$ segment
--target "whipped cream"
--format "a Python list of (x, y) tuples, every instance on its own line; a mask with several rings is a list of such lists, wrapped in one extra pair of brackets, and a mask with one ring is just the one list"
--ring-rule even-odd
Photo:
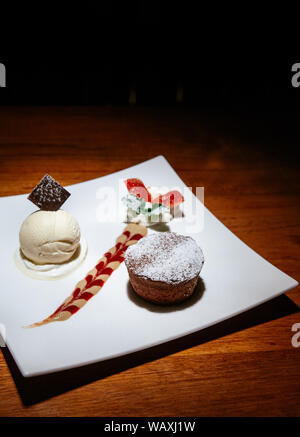
[[(136, 195), (128, 194), (123, 200), (127, 207), (125, 221), (129, 223), (133, 223), (140, 224), (147, 227), (155, 225), (159, 223), (168, 223), (174, 218), (169, 207), (162, 205), (158, 206), (158, 204), (153, 208), (152, 203), (146, 202), (142, 199), (137, 198)], [(153, 198), (166, 193), (160, 192), (156, 189), (152, 187), (147, 187), (148, 190), (152, 198)]]

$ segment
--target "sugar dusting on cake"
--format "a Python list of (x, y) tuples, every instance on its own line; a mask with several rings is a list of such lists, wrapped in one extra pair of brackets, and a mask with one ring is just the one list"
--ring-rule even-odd
[(204, 259), (202, 251), (193, 238), (170, 232), (154, 233), (149, 235), (141, 240), (135, 245), (128, 248), (125, 257), (125, 262), (128, 268), (138, 275), (156, 281), (163, 281), (169, 283), (178, 283), (193, 278), (199, 274), (202, 268)]

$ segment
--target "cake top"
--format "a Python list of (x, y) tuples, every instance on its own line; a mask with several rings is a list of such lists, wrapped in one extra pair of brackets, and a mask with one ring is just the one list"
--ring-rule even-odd
[(125, 255), (125, 261), (126, 265), (130, 271), (135, 274), (155, 281), (161, 281), (169, 283), (177, 283), (189, 280), (193, 278), (200, 273), (204, 260), (202, 251), (195, 241), (190, 237), (171, 232), (157, 232), (149, 235), (141, 240), (135, 245), (128, 248)]

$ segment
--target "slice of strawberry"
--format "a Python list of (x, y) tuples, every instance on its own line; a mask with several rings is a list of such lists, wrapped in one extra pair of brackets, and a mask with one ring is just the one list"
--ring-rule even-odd
[(164, 205), (170, 208), (172, 208), (178, 205), (183, 202), (184, 202), (184, 198), (180, 192), (176, 190), (172, 190), (174, 191), (170, 191), (166, 194), (157, 196), (156, 198), (152, 200), (152, 203), (159, 203)]
[(140, 179), (136, 178), (132, 178), (125, 180), (126, 187), (129, 192), (129, 193), (133, 194), (147, 202), (151, 202), (151, 195), (148, 191), (144, 184)]

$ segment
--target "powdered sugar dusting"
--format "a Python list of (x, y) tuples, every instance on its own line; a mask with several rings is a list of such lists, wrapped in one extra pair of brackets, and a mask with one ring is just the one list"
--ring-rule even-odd
[(192, 279), (200, 273), (204, 260), (202, 251), (195, 241), (191, 237), (169, 232), (151, 234), (141, 240), (136, 245), (128, 247), (125, 257), (125, 262), (127, 266), (133, 273), (155, 281), (161, 281), (169, 283), (178, 283), (183, 281)]

